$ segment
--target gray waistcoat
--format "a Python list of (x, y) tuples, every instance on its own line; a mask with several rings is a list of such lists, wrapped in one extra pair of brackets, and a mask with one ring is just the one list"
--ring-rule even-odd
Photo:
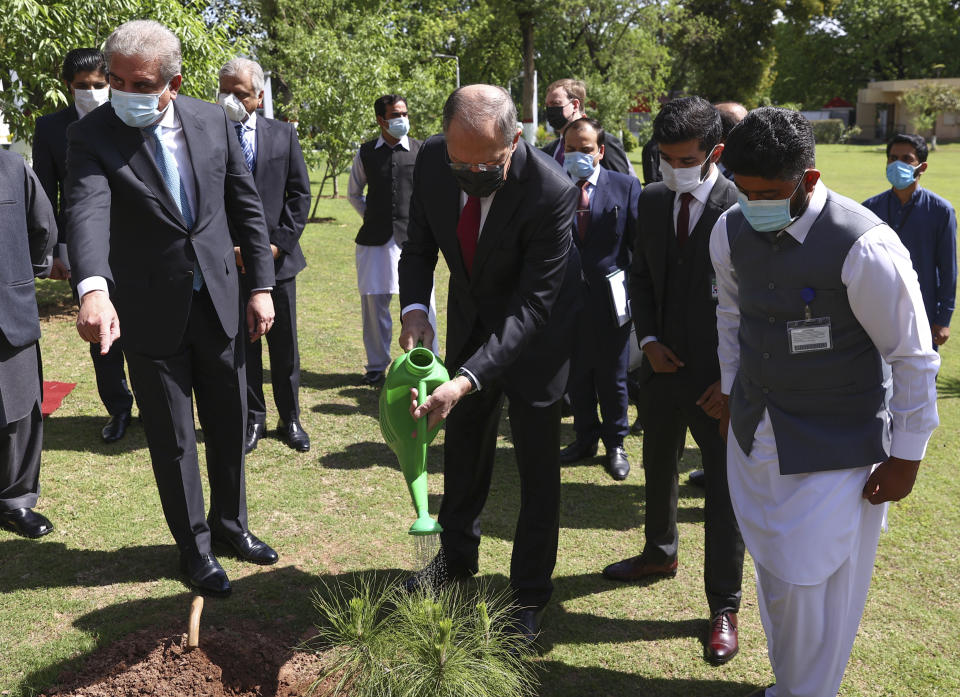
[[(729, 399), (733, 433), (744, 452), (749, 454), (764, 407), (769, 411), (776, 440), (781, 475), (861, 467), (884, 460), (889, 449), (883, 363), (877, 349), (853, 313), (841, 277), (841, 268), (852, 245), (864, 233), (882, 222), (871, 212), (850, 200), (828, 191), (825, 207), (812, 226), (802, 245), (787, 233), (780, 234), (755, 232), (738, 210), (726, 218), (732, 264), (738, 280), (740, 319), (739, 333), (740, 367)], [(810, 306), (813, 317), (830, 317), (833, 349), (799, 354), (790, 354), (786, 323), (804, 319), (804, 302), (800, 292), (807, 286), (816, 292)]]

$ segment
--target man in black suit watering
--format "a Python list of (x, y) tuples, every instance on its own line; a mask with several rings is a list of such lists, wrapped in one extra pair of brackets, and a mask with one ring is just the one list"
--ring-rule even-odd
[[(310, 200), (309, 176), (299, 143), (296, 128), (291, 124), (258, 116), (255, 110), (261, 105), (264, 92), (264, 75), (259, 63), (243, 58), (236, 58), (224, 64), (219, 73), (220, 92), (218, 100), (234, 124), (246, 164), (252, 173), (263, 206), (274, 263), (276, 282), (272, 294), (275, 310), (275, 324), (267, 336), (274, 399), (279, 415), (277, 434), (289, 447), (304, 453), (310, 449), (310, 438), (300, 425), (299, 393), (300, 365), (296, 318), (296, 275), (307, 266), (299, 241), (307, 220)], [(259, 340), (246, 343), (246, 363), (248, 412), (245, 439), (245, 452), (251, 452), (265, 432), (266, 407), (263, 389), (262, 346)], [(245, 270), (240, 246), (235, 246), (238, 266), (241, 270), (241, 286), (248, 294), (251, 290)]]
[(402, 318), (401, 347), (408, 351), (420, 341), (429, 346), (434, 336), (426, 314), (439, 252), (450, 268), (446, 365), (456, 376), (436, 389), (413, 414), (432, 425), (446, 418), (444, 495), (439, 514), (443, 555), (434, 560), (426, 572), (407, 581), (412, 588), (438, 574), (443, 581), (477, 573), (480, 538), (479, 518), (489, 491), (503, 399), (508, 396), (512, 436), (521, 479), (521, 504), (509, 579), (520, 608), (515, 619), (518, 632), (531, 641), (538, 631), (540, 615), (551, 594), (558, 539), (560, 482), (559, 453), (560, 399), (567, 381), (570, 326), (579, 302), (579, 261), (570, 235), (578, 192), (563, 172), (519, 137), (515, 106), (505, 89), (488, 85), (472, 85), (458, 89), (447, 99), (443, 114), (443, 134), (423, 143), (414, 176), (408, 237), (399, 265)]
[(710, 230), (723, 211), (737, 201), (735, 185), (720, 174), (716, 164), (723, 150), (721, 118), (715, 107), (700, 97), (686, 97), (666, 103), (654, 121), (654, 137), (659, 147), (663, 181), (646, 187), (640, 195), (630, 289), (636, 333), (647, 360), (643, 367), (644, 432), (643, 453), (646, 490), (645, 543), (641, 554), (607, 566), (602, 573), (609, 578), (628, 581), (675, 574), (678, 564), (678, 459), (688, 427), (700, 449), (706, 477), (704, 582), (712, 623), (705, 653), (707, 660), (718, 665), (731, 659), (738, 652), (737, 617), (740, 601), (744, 547), (730, 501), (727, 485), (725, 444), (717, 427), (727, 405), (721, 393), (716, 320), (717, 288), (709, 251)]
[(58, 237), (54, 212), (36, 176), (19, 155), (0, 149), (0, 237), (0, 360), (0, 526), (29, 538), (40, 538), (54, 529), (48, 518), (32, 510), (38, 499), (42, 443), (41, 378), (39, 340), (41, 333), (34, 287), (34, 277), (47, 273), (52, 262), (51, 254)]
[[(49, 278), (76, 282), (72, 279), (68, 261), (63, 212), (64, 199), (62, 193), (66, 172), (67, 128), (72, 124), (108, 100), (109, 90), (103, 53), (97, 48), (80, 48), (69, 51), (64, 60), (61, 76), (73, 99), (73, 104), (37, 119), (32, 151), (33, 167), (55, 211), (60, 237)], [(90, 343), (90, 353), (94, 368), (99, 396), (110, 417), (101, 430), (101, 438), (108, 443), (116, 442), (124, 436), (131, 419), (133, 396), (128, 388), (124, 367), (122, 340), (112, 343), (108, 352), (102, 354), (98, 342)]]
[[(248, 531), (244, 475), (243, 435), (246, 412), (246, 389), (241, 341), (259, 339), (273, 324), (274, 310), (269, 291), (276, 282), (261, 202), (233, 127), (221, 107), (178, 94), (182, 79), (180, 42), (168, 29), (153, 21), (137, 20), (118, 27), (105, 42), (112, 100), (72, 126), (68, 132), (68, 174), (65, 188), (69, 251), (81, 301), (77, 325), (80, 336), (107, 351), (122, 329), (165, 518), (179, 548), (182, 571), (191, 585), (211, 594), (229, 594), (229, 579), (211, 551), (211, 538), (229, 545), (241, 559), (261, 564), (275, 563), (277, 554)], [(211, 491), (210, 515), (205, 516), (193, 414), (194, 393), (204, 438)], [(241, 249), (251, 292), (246, 303), (246, 337), (241, 333), (240, 292), (231, 227)]]

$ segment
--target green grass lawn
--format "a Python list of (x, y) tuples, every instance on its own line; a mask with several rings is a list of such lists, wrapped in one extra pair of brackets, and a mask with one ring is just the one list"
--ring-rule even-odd
[[(299, 276), (299, 315), (302, 367), (302, 422), (314, 441), (312, 452), (298, 455), (273, 439), (264, 440), (246, 462), (251, 528), (280, 551), (280, 564), (266, 569), (222, 559), (236, 589), (231, 599), (207, 602), (203, 623), (211, 627), (242, 619), (259, 623), (265, 630), (300, 635), (314, 620), (308, 593), (320, 583), (352, 578), (364, 570), (406, 570), (413, 565), (413, 546), (406, 532), (414, 517), (395, 458), (382, 442), (376, 418), (377, 392), (359, 383), (364, 363), (352, 244), (360, 220), (345, 199), (324, 199), (316, 215), (332, 221), (308, 226), (302, 242), (310, 266)], [(76, 382), (78, 386), (46, 424), (40, 510), (51, 518), (57, 530), (39, 542), (0, 533), (0, 694), (30, 695), (97, 648), (138, 628), (186, 621), (190, 594), (177, 578), (177, 555), (161, 512), (141, 426), (135, 422), (125, 440), (107, 447), (98, 438), (105, 416), (98, 399), (86, 344), (76, 334), (65, 285), (43, 280), (39, 285), (44, 321), (45, 379)], [(613, 483), (597, 462), (564, 468), (560, 544), (554, 601), (545, 615), (540, 694), (548, 697), (742, 695), (772, 680), (758, 614), (751, 562), (747, 560), (741, 617), (741, 655), (717, 669), (701, 660), (707, 610), (702, 588), (703, 540), (702, 492), (681, 482), (679, 519), (682, 537), (678, 577), (643, 586), (607, 582), (598, 573), (608, 563), (637, 553), (642, 543), (644, 479), (640, 465), (641, 437), (629, 436), (625, 445), (635, 467), (626, 482)], [(842, 690), (844, 697), (960, 694), (960, 659), (956, 647), (960, 621), (958, 531), (960, 487), (955, 476), (960, 418), (960, 350), (952, 341), (943, 350), (939, 403), (942, 427), (934, 434), (913, 495), (890, 509), (890, 531), (882, 535), (872, 589)], [(491, 494), (483, 518), (480, 572), (500, 587), (505, 583), (518, 505), (518, 478), (504, 421)], [(872, 147), (827, 146), (818, 155), (826, 184), (859, 201), (886, 188), (883, 153)], [(924, 183), (948, 198), (960, 201), (960, 146), (952, 145), (933, 153)], [(432, 509), (436, 512), (442, 487), (440, 448), (433, 446), (431, 458)], [(437, 303), (442, 318), (446, 304), (446, 269), (437, 273)], [(683, 470), (697, 468), (700, 454), (689, 440)], [(562, 437), (572, 439), (571, 421), (566, 419)]]

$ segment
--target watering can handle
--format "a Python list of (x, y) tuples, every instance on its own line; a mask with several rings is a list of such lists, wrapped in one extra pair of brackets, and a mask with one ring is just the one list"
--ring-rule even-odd
[[(418, 445), (426, 446), (428, 439), (427, 416), (423, 416), (417, 426), (416, 433)], [(417, 386), (417, 398), (418, 406), (423, 405), (427, 397), (427, 386), (426, 381), (420, 380)]]

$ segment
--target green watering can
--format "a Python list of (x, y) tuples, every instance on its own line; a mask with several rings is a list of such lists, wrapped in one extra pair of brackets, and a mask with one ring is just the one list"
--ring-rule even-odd
[(449, 375), (442, 363), (429, 349), (419, 346), (393, 360), (379, 398), (379, 423), (386, 443), (397, 455), (401, 469), (410, 491), (417, 518), (408, 533), (412, 535), (430, 535), (442, 532), (441, 526), (429, 515), (428, 504), (426, 459), (428, 446), (439, 432), (440, 424), (432, 429), (426, 429), (427, 417), (415, 422), (410, 413), (410, 388), (417, 388), (418, 404), (422, 405), (437, 386), (449, 380)]

